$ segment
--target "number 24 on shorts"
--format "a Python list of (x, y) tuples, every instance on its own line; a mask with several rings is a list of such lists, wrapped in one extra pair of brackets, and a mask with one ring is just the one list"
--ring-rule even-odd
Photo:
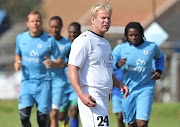
[(109, 124), (108, 115), (107, 117), (106, 115), (104, 119), (103, 116), (99, 116), (98, 115), (97, 120), (100, 121), (98, 125), (99, 126), (104, 126), (105, 123), (107, 127), (108, 125), (109, 127)]

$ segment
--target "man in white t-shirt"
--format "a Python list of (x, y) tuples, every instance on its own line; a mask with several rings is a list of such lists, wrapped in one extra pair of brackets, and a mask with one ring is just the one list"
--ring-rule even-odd
[(123, 98), (127, 97), (129, 93), (128, 87), (124, 85), (121, 81), (117, 79), (113, 73), (113, 57), (111, 51), (111, 47), (108, 41), (102, 37), (108, 30), (110, 26), (111, 22), (112, 6), (105, 4), (98, 4), (93, 6), (91, 10), (91, 29), (83, 33), (73, 41), (69, 58), (68, 76), (70, 81), (78, 96), (78, 103), (81, 121), (84, 127), (94, 127), (101, 126), (108, 127), (110, 126), (109, 121), (109, 107), (108, 103), (109, 97), (109, 92), (111, 94), (112, 86), (120, 88), (125, 94)]

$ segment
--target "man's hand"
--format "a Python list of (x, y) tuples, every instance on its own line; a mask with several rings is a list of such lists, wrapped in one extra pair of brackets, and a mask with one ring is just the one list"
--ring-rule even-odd
[(47, 60), (43, 61), (43, 63), (46, 67), (47, 68), (51, 68), (53, 65), (53, 63), (50, 58), (49, 58), (45, 56), (45, 59)]
[(89, 107), (95, 107), (97, 105), (96, 101), (91, 95), (87, 94), (84, 93), (81, 97), (79, 97), (84, 104)]
[(125, 65), (126, 64), (127, 56), (126, 58), (120, 59), (118, 63), (118, 67), (121, 67)]
[(19, 60), (14, 63), (14, 67), (16, 71), (19, 71), (22, 65), (21, 62), (21, 60)]
[(151, 79), (157, 80), (161, 78), (161, 74), (158, 72), (153, 70), (151, 71), (153, 74), (151, 77)]
[(127, 86), (122, 82), (121, 81), (120, 87), (121, 93), (122, 91), (125, 95), (124, 94), (123, 99), (126, 98), (129, 94), (129, 90)]

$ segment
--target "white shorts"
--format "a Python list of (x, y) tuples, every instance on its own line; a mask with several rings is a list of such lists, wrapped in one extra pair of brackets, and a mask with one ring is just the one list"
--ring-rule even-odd
[(109, 92), (101, 90), (98, 88), (91, 87), (86, 86), (82, 87), (83, 92), (90, 95), (95, 99), (96, 99), (96, 103), (97, 103), (96, 107), (89, 107), (85, 105), (84, 104), (78, 97), (78, 104), (80, 116), (83, 127), (100, 127), (98, 126), (106, 127), (110, 127), (109, 116), (109, 103), (108, 105), (109, 97)]

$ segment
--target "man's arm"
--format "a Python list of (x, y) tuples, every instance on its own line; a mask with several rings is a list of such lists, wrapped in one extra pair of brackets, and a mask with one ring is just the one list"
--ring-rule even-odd
[(89, 107), (94, 107), (98, 104), (92, 102), (91, 100), (95, 100), (91, 95), (85, 94), (82, 90), (80, 86), (80, 82), (78, 72), (79, 68), (78, 67), (73, 65), (69, 65), (68, 68), (68, 72), (67, 70), (68, 77), (70, 81), (71, 84), (76, 92), (78, 96), (85, 105)]
[(115, 87), (120, 88), (121, 92), (123, 92), (125, 94), (123, 98), (126, 98), (129, 94), (129, 89), (128, 88), (122, 81), (118, 80), (114, 74), (112, 74), (113, 82), (113, 87)]
[(55, 61), (51, 61), (51, 59), (47, 57), (44, 58), (47, 60), (43, 61), (43, 63), (46, 67), (47, 68), (65, 68), (67, 65), (63, 59), (64, 58), (60, 58)]
[(21, 64), (21, 56), (16, 54), (15, 57), (14, 67), (16, 71), (19, 71), (22, 65)]

